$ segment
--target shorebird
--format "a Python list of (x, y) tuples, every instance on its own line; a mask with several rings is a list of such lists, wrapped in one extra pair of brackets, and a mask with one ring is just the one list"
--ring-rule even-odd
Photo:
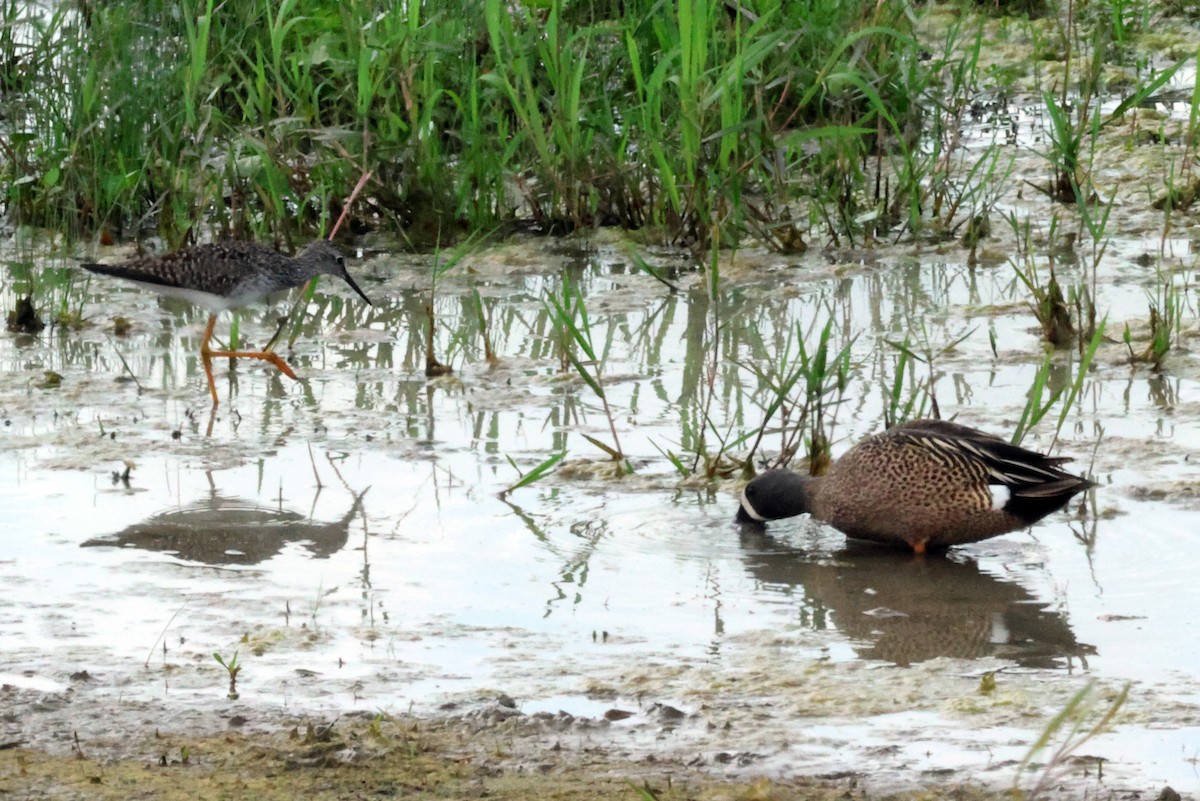
[(343, 257), (331, 242), (319, 240), (311, 243), (296, 257), (288, 257), (264, 245), (241, 241), (224, 241), (190, 247), (159, 257), (138, 258), (115, 264), (86, 263), (80, 266), (92, 272), (128, 280), (160, 294), (183, 299), (208, 309), (210, 313), (200, 351), (214, 410), (219, 402), (211, 365), (213, 357), (250, 358), (268, 361), (290, 378), (297, 379), (297, 375), (278, 354), (268, 351), (213, 351), (209, 346), (219, 312), (238, 308), (261, 301), (272, 293), (298, 286), (319, 275), (330, 275), (342, 278), (368, 305), (372, 303), (347, 272)]

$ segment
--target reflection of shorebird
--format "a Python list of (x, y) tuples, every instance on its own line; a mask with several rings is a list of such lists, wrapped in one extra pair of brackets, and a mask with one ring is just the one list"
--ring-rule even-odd
[(830, 466), (827, 475), (813, 479), (785, 470), (770, 470), (753, 479), (744, 489), (737, 516), (739, 523), (755, 523), (807, 513), (854, 538), (910, 547), (917, 552), (981, 540), (1023, 528), (1063, 507), (1073, 496), (1093, 486), (1093, 482), (1058, 469), (1069, 458), (1051, 457), (1016, 446), (980, 431), (951, 422), (919, 419), (863, 440)]
[(215, 565), (250, 565), (262, 562), (276, 555), (290, 542), (301, 543), (315, 558), (326, 558), (341, 550), (348, 541), (350, 524), (361, 509), (364, 492), (356, 496), (350, 509), (338, 520), (327, 523), (316, 522), (296, 512), (263, 506), (244, 499), (225, 497), (213, 490), (209, 497), (194, 502), (180, 509), (159, 513), (143, 522), (132, 525), (115, 534), (86, 541), (80, 547), (134, 547), (149, 551), (166, 552), (182, 560)]
[(989, 656), (1010, 659), (1023, 666), (1041, 668), (1062, 667), (1056, 660), (1095, 654), (1094, 647), (1077, 642), (1065, 616), (1033, 597), (1021, 585), (983, 572), (972, 559), (914, 559), (911, 555), (865, 544), (852, 545), (844, 552), (818, 557), (785, 545), (762, 532), (742, 533), (743, 560), (749, 573), (762, 584), (787, 590), (800, 589), (808, 625), (818, 629), (831, 625), (859, 644), (855, 649), (862, 658), (885, 660), (903, 666), (939, 657), (974, 659)]
[(128, 280), (164, 295), (183, 299), (209, 309), (210, 315), (200, 350), (214, 408), (219, 404), (211, 365), (212, 357), (253, 358), (268, 361), (290, 378), (298, 377), (281, 357), (270, 351), (212, 351), (209, 346), (219, 312), (259, 302), (271, 293), (298, 286), (319, 275), (339, 276), (370, 305), (371, 302), (347, 272), (343, 257), (331, 243), (320, 240), (309, 244), (299, 256), (291, 258), (260, 244), (238, 241), (226, 241), (186, 248), (161, 257), (140, 258), (113, 265), (88, 263), (82, 265), (86, 270)]

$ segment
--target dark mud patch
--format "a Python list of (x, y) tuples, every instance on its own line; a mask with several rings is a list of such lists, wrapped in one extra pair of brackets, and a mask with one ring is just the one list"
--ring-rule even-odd
[(167, 733), (151, 724), (140, 730), (91, 739), (68, 738), (53, 750), (12, 747), (0, 751), (0, 795), (6, 799), (158, 799), (231, 798), (246, 799), (485, 798), (503, 801), (642, 799), (730, 799), (836, 801), (883, 799), (953, 798), (962, 801), (1011, 799), (1011, 792), (930, 777), (930, 786), (894, 794), (871, 793), (852, 771), (821, 778), (724, 778), (719, 773), (745, 756), (727, 752), (681, 758), (636, 753), (604, 743), (601, 724), (579, 725), (567, 716), (544, 713), (525, 720), (516, 712), (515, 719), (492, 715), (434, 720), (352, 714), (332, 721), (287, 717), (254, 728), (235, 718), (226, 732), (208, 735)]

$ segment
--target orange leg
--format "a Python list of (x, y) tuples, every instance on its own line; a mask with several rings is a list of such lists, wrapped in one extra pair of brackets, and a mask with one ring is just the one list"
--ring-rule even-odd
[(915, 554), (924, 554), (926, 551), (927, 539), (921, 539), (911, 543)]
[(211, 313), (201, 345), (200, 351), (214, 408), (218, 406), (219, 401), (212, 370), (211, 362), (214, 357), (237, 358), (254, 358), (270, 362), (281, 372), (293, 379), (299, 378), (286, 362), (277, 353), (264, 351), (214, 351), (209, 348), (209, 343), (214, 331), (217, 315)]

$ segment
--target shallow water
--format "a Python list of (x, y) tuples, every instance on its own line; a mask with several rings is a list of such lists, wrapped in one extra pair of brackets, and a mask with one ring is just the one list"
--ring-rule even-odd
[[(648, 749), (704, 754), (719, 770), (772, 774), (860, 771), (886, 787), (954, 776), (1007, 784), (1042, 726), (1091, 678), (1108, 698), (1124, 681), (1134, 682), (1126, 718), (1085, 752), (1107, 760), (1101, 781), (1079, 769), (1076, 782), (1104, 787), (1198, 786), (1200, 654), (1190, 614), (1200, 597), (1191, 566), (1200, 561), (1194, 467), (1196, 374), (1190, 353), (1177, 350), (1163, 376), (1126, 364), (1120, 343), (1105, 344), (1055, 447), (1100, 481), (1100, 489), (1032, 529), (925, 559), (856, 545), (810, 520), (783, 521), (757, 536), (733, 528), (735, 484), (683, 482), (664, 456), (756, 430), (769, 397), (760, 375), (797, 356), (797, 331), (811, 342), (828, 319), (852, 355), (848, 384), (835, 410), (835, 454), (879, 427), (899, 356), (891, 341), (934, 354), (932, 379), (942, 414), (1003, 434), (1015, 425), (1042, 353), (1038, 331), (1010, 267), (969, 268), (937, 254), (894, 253), (881, 264), (744, 252), (724, 268), (720, 303), (708, 300), (702, 277), (657, 254), (679, 292), (629, 268), (622, 243), (602, 241), (510, 244), (473, 257), (437, 283), (437, 355), (457, 373), (431, 382), (423, 376), (428, 260), (374, 254), (350, 267), (376, 305), (363, 309), (345, 287), (323, 282), (290, 357), (300, 383), (249, 362), (217, 368), (222, 405), (211, 419), (197, 352), (204, 314), (114, 282), (84, 282), (68, 264), (57, 268), (89, 325), (0, 338), (0, 641), (0, 674), (21, 713), (2, 725), (32, 742), (53, 741), (58, 714), (99, 727), (123, 709), (214, 710), (222, 718), (250, 709), (471, 714), (504, 697), (518, 711), (600, 718), (611, 710), (633, 713), (588, 736)], [(599, 399), (558, 357), (544, 299), (567, 281), (584, 297), (607, 397), (635, 475), (617, 479), (584, 434), (612, 441)], [(1107, 260), (1100, 295), (1112, 332), (1144, 312), (1150, 277), (1132, 262), (1140, 247), (1129, 241)], [(569, 454), (555, 474), (500, 498), (519, 473), (564, 448)], [(273, 333), (278, 308), (243, 311), (241, 337), (259, 345)], [(473, 291), (480, 293), (498, 367), (485, 362)], [(20, 267), (1, 274), (4, 308), (25, 288)], [(235, 701), (214, 652), (241, 662)], [(1031, 447), (1052, 447), (1051, 417), (1025, 439)], [(1071, 380), (1072, 354), (1062, 353), (1052, 383)], [(930, 367), (916, 364), (906, 386), (930, 381)], [(979, 692), (981, 675), (999, 670), (995, 693)], [(130, 335), (110, 332), (116, 315), (133, 321)], [(45, 369), (63, 376), (58, 387), (38, 388)], [(712, 371), (713, 399), (700, 388)]]

